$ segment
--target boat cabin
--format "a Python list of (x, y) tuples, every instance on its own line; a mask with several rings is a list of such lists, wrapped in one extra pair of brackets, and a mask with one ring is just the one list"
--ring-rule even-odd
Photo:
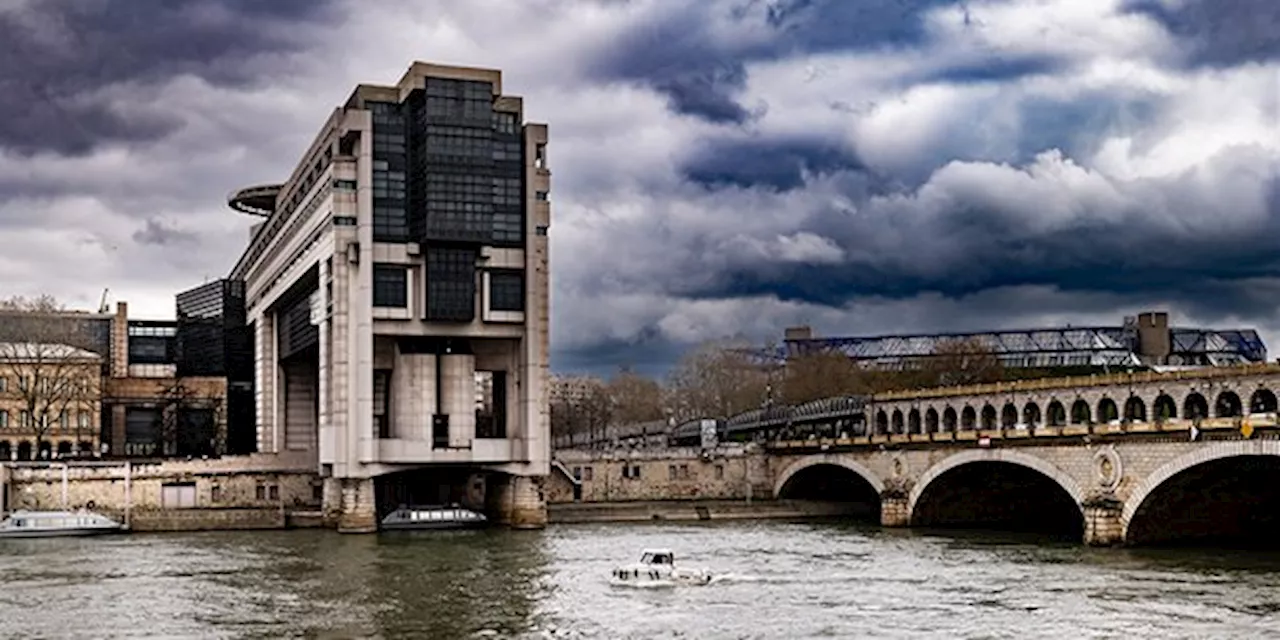
[(650, 565), (661, 565), (670, 566), (674, 564), (674, 557), (672, 551), (665, 549), (649, 549), (642, 552), (641, 564)]

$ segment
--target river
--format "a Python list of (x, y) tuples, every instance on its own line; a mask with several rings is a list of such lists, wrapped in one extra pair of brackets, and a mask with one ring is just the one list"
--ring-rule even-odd
[[(842, 523), (756, 523), (558, 525), (536, 532), (499, 531), (417, 533), (347, 536), (321, 530), (131, 535), (91, 539), (0, 540), (0, 638), (811, 638), (815, 637), (908, 638), (1260, 638), (1280, 635), (1280, 554), (1189, 550), (1088, 549), (1075, 544), (996, 534), (886, 530)], [(705, 587), (641, 589), (610, 586), (607, 575), (614, 565), (635, 559), (642, 547), (670, 546), (684, 565), (704, 567), (729, 577)]]

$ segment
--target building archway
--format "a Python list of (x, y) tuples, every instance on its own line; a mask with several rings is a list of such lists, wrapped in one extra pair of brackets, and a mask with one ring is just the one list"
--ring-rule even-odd
[(1041, 420), (1041, 414), (1039, 406), (1033, 402), (1029, 402), (1024, 406), (1023, 413), (1023, 422), (1030, 428), (1038, 427)]
[(1177, 408), (1177, 404), (1171, 396), (1162, 393), (1157, 397), (1153, 407), (1153, 415), (1156, 421), (1160, 423), (1170, 420), (1177, 419), (1179, 414)]
[(1082, 399), (1078, 399), (1072, 404), (1071, 421), (1072, 424), (1088, 424), (1091, 420), (1091, 410), (1088, 403)]
[(1108, 397), (1104, 397), (1099, 401), (1097, 409), (1097, 422), (1103, 424), (1109, 424), (1114, 421), (1119, 420), (1120, 416), (1117, 406), (1114, 400)]
[(1083, 513), (1081, 507), (1082, 493), (1077, 483), (1061, 469), (1038, 457), (1011, 450), (971, 450), (952, 455), (927, 470), (912, 488), (908, 498), (908, 512), (912, 526), (931, 526), (955, 528), (977, 528), (1014, 531), (1032, 531), (1081, 540), (1084, 532)]
[(1209, 417), (1209, 406), (1204, 396), (1197, 392), (1192, 392), (1184, 399), (1183, 415), (1186, 419), (1195, 420)]
[(1146, 405), (1140, 397), (1135, 395), (1128, 398), (1125, 403), (1124, 414), (1125, 421), (1130, 422), (1146, 422)]
[(997, 411), (991, 404), (985, 404), (981, 413), (981, 429), (986, 430), (994, 430), (997, 426)]
[(939, 416), (937, 410), (931, 407), (925, 412), (925, 428), (927, 433), (936, 433), (939, 429)]
[(1053, 427), (1060, 427), (1067, 425), (1067, 414), (1064, 405), (1060, 402), (1055, 400), (1050, 402), (1047, 408), (1047, 425)]
[(1227, 390), (1219, 393), (1215, 401), (1214, 412), (1215, 417), (1228, 418), (1242, 416), (1242, 404), (1238, 395), (1234, 391)]
[(961, 413), (961, 429), (967, 431), (971, 431), (976, 429), (976, 425), (977, 415), (975, 409), (971, 406), (965, 406)]
[(949, 406), (945, 408), (943, 415), (943, 431), (953, 433), (957, 431), (957, 415), (955, 409)]
[(901, 434), (905, 433), (904, 418), (902, 411), (898, 409), (895, 409), (892, 415), (892, 433), (897, 434)]
[(919, 410), (912, 408), (908, 414), (908, 433), (913, 434), (918, 434), (922, 433), (921, 416)]
[(1011, 429), (1016, 428), (1018, 421), (1018, 410), (1014, 404), (1011, 402), (1005, 404), (1001, 413), (1001, 427), (1005, 429)]
[(1208, 543), (1219, 545), (1280, 548), (1280, 440), (1245, 440), (1208, 443), (1157, 468), (1134, 489), (1122, 510), (1121, 523), (1126, 543), (1133, 545), (1153, 545)]
[(1277, 412), (1277, 398), (1275, 393), (1265, 388), (1259, 388), (1251, 395), (1250, 402), (1250, 413), (1256, 414)]

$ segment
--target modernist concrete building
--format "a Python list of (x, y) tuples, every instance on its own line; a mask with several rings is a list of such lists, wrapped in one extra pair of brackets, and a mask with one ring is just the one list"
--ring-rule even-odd
[(327, 121), (286, 182), (242, 189), (229, 199), (233, 209), (266, 218), (253, 227), (250, 244), (230, 276), (245, 283), (247, 321), (254, 327), (258, 451), (315, 451), (319, 474), (325, 478), (325, 510), (343, 531), (375, 530), (379, 512), (396, 504), (453, 501), (483, 505), (492, 517), (519, 526), (540, 526), (546, 519), (540, 484), (550, 468), (547, 406), (549, 173), (546, 125), (524, 123), (521, 98), (503, 95), (500, 71), (414, 62), (395, 86), (359, 85)]

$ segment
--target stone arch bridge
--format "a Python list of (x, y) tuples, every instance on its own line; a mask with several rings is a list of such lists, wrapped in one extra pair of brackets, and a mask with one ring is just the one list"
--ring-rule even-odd
[(879, 394), (863, 409), (868, 428), (857, 436), (831, 428), (805, 429), (805, 439), (770, 441), (765, 448), (774, 497), (864, 502), (875, 507), (885, 526), (975, 526), (991, 528), (1029, 528), (1075, 535), (1094, 545), (1159, 543), (1179, 539), (1229, 539), (1280, 545), (1280, 431), (1277, 427), (1277, 395), (1280, 391), (1280, 366), (1264, 365), (1155, 374), (1151, 373), (1024, 381), (1014, 383)]

